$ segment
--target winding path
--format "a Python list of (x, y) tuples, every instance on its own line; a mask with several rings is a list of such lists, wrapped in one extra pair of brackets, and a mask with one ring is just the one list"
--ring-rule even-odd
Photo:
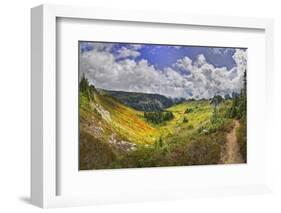
[(222, 152), (221, 159), (222, 163), (227, 164), (232, 164), (243, 163), (243, 159), (241, 154), (239, 150), (239, 146), (236, 135), (236, 131), (240, 126), (240, 125), (239, 121), (235, 120), (233, 129), (228, 133), (226, 137), (227, 139), (224, 149)]

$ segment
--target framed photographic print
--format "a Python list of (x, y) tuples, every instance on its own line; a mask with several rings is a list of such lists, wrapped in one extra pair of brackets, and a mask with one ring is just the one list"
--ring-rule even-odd
[(205, 165), (216, 164), (246, 163), (247, 158), (246, 121), (246, 106), (247, 98), (246, 87), (247, 53), (246, 48), (192, 46), (103, 42), (79, 41), (79, 170), (131, 168), (170, 166)]
[(270, 192), (270, 164), (268, 154), (271, 138), (271, 123), (268, 114), (273, 104), (271, 96), (273, 72), (272, 58), (273, 48), (272, 33), (273, 27), (272, 20), (265, 19), (205, 16), (192, 16), (184, 14), (165, 14), (140, 11), (118, 11), (89, 8), (44, 5), (32, 9), (32, 128), (31, 197), (34, 204), (43, 207), (66, 206), (124, 202), (138, 202), (146, 200), (160, 200), (202, 196), (248, 194)]

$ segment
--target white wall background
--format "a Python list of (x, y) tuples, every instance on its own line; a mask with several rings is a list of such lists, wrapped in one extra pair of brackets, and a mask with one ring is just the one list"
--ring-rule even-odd
[(234, 0), (230, 1), (220, 0), (202, 0), (194, 1), (182, 0), (162, 1), (143, 0), (139, 1), (127, 0), (82, 0), (78, 1), (70, 0), (43, 1), (35, 0), (7, 0), (1, 2), (0, 13), (0, 24), (1, 28), (0, 35), (0, 73), (0, 98), (0, 167), (1, 171), (0, 178), (0, 212), (36, 212), (41, 210), (29, 204), (30, 170), (30, 81), (30, 8), (43, 3), (70, 4), (72, 5), (105, 7), (142, 10), (182, 12), (194, 14), (209, 14), (239, 16), (262, 17), (275, 18), (275, 89), (274, 93), (275, 99), (275, 123), (276, 127), (275, 138), (272, 142), (274, 163), (273, 165), (275, 185), (273, 195), (267, 195), (217, 198), (207, 198), (178, 201), (150, 203), (129, 204), (62, 209), (46, 210), (53, 212), (61, 212), (65, 211), (72, 212), (80, 211), (87, 212), (176, 212), (247, 212), (281, 212), (280, 202), (281, 198), (281, 168), (279, 164), (281, 157), (279, 153), (281, 149), (281, 140), (279, 136), (281, 128), (280, 120), (281, 116), (281, 64), (279, 47), (281, 49), (281, 17), (279, 1), (269, 0), (252, 1), (248, 0)]

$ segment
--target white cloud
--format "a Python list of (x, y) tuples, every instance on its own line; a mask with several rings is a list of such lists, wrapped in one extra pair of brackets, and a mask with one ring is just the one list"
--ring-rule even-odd
[(144, 45), (136, 44), (132, 44), (130, 45), (131, 49), (138, 50), (142, 48), (143, 46)]
[(90, 47), (97, 51), (101, 51), (110, 52), (112, 48), (115, 45), (112, 43), (107, 43), (91, 42), (82, 42), (82, 44), (81, 45)]
[[(138, 62), (132, 59), (126, 58), (130, 55), (131, 57), (138, 56), (139, 52), (135, 53), (130, 52), (136, 50), (121, 48), (116, 57), (111, 52), (103, 51), (99, 51), (95, 49), (81, 54), (80, 59), (81, 74), (83, 72), (96, 87), (112, 90), (119, 90), (135, 92), (156, 93), (173, 97), (196, 98), (210, 98), (217, 94), (223, 95), (235, 92), (239, 92), (242, 87), (243, 81), (243, 75), (247, 65), (247, 54), (246, 50), (237, 49), (233, 55), (233, 58), (237, 66), (229, 70), (225, 67), (217, 68), (207, 62), (205, 57), (201, 53), (193, 62), (188, 56), (178, 60), (172, 67), (168, 67), (162, 70), (157, 69), (146, 60), (143, 59)], [(122, 60), (116, 60), (122, 53)]]
[(141, 54), (140, 53), (134, 49), (130, 49), (125, 47), (122, 47), (122, 48), (118, 50), (118, 54), (117, 57), (118, 59), (130, 57), (136, 58), (137, 57)]
[(214, 47), (210, 48), (211, 52), (212, 50), (214, 54), (221, 55), (227, 54), (228, 52), (232, 52), (233, 50), (233, 48), (217, 48)]
[(174, 64), (174, 67), (177, 68), (187, 71), (190, 71), (192, 68), (192, 60), (188, 57), (187, 56), (185, 57), (177, 60), (176, 64)]
[(199, 67), (207, 63), (206, 60), (205, 56), (203, 54), (199, 54), (196, 58), (195, 63), (194, 61), (195, 66)]

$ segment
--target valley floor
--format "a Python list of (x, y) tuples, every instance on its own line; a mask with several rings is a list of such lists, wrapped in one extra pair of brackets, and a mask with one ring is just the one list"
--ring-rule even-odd
[(241, 163), (245, 162), (244, 158), (241, 154), (241, 146), (245, 146), (244, 140), (245, 134), (238, 120), (230, 118), (225, 116), (233, 104), (233, 100), (225, 100), (218, 106), (214, 107), (209, 100), (188, 101), (174, 105), (164, 110), (173, 114), (172, 119), (155, 124), (147, 120), (142, 111), (138, 111), (127, 106), (110, 96), (101, 94), (96, 92), (89, 98), (84, 94), (80, 95), (80, 149), (79, 153), (80, 159), (79, 165), (81, 170), (90, 169), (136, 168), (141, 167), (176, 166), (195, 165)]

